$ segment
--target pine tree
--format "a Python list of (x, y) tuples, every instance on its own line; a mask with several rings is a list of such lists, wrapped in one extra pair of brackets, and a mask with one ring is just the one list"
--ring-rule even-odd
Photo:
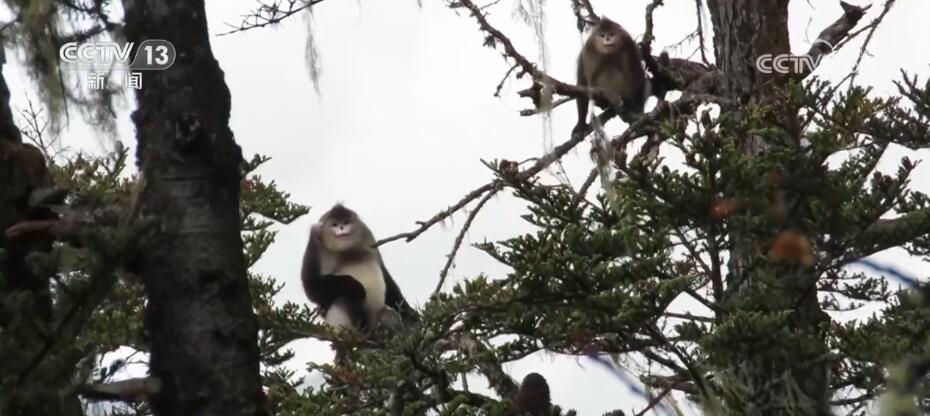
[[(114, 414), (181, 414), (199, 395), (217, 413), (236, 402), (236, 413), (285, 415), (574, 414), (550, 401), (545, 379), (533, 374), (517, 383), (502, 366), (542, 350), (584, 358), (618, 372), (629, 359), (648, 364), (648, 371), (626, 381), (653, 406), (670, 414), (678, 409), (661, 399), (671, 394), (684, 395), (710, 415), (795, 415), (864, 414), (880, 395), (882, 414), (915, 415), (930, 411), (927, 385), (930, 288), (903, 276), (910, 288), (896, 291), (886, 278), (895, 272), (863, 273), (848, 268), (887, 248), (900, 247), (919, 258), (930, 251), (930, 198), (907, 187), (918, 163), (904, 157), (893, 174), (875, 171), (880, 159), (895, 145), (915, 150), (930, 147), (930, 80), (901, 72), (896, 95), (884, 98), (850, 80), (836, 83), (815, 79), (806, 69), (785, 74), (760, 72), (754, 59), (765, 54), (789, 54), (786, 1), (710, 0), (696, 3), (711, 12), (715, 64), (652, 55), (652, 14), (663, 2), (651, 2), (641, 48), (660, 103), (611, 138), (595, 123), (588, 136), (575, 135), (529, 165), (504, 160), (487, 163), (495, 178), (409, 233), (381, 240), (411, 239), (467, 206), (473, 207), (462, 232), (489, 198), (506, 191), (527, 202), (526, 220), (535, 231), (477, 247), (512, 270), (505, 276), (475, 276), (433, 296), (423, 307), (421, 323), (393, 333), (380, 328), (368, 337), (331, 331), (308, 305), (274, 302), (281, 285), (275, 278), (247, 272), (274, 240), (273, 223), (289, 223), (309, 211), (254, 173), (267, 157), (241, 163), (226, 123), (229, 98), (216, 63), (206, 54), (184, 64), (201, 70), (220, 104), (194, 118), (179, 108), (205, 98), (181, 100), (177, 107), (152, 105), (175, 93), (162, 88), (143, 100), (136, 122), (141, 124), (143, 182), (125, 173), (126, 149), (101, 158), (73, 155), (65, 162), (46, 165), (38, 149), (24, 144), (5, 105), (0, 105), (0, 155), (14, 162), (0, 166), (0, 303), (0, 374), (0, 414), (80, 414), (75, 397), (132, 402), (110, 410)], [(228, 231), (222, 257), (231, 259), (222, 281), (231, 282), (239, 305), (247, 298), (257, 319), (236, 336), (244, 342), (231, 349), (209, 344), (196, 355), (151, 338), (153, 316), (190, 310), (190, 303), (170, 305), (162, 295), (191, 282), (210, 283), (202, 275), (160, 287), (150, 248), (174, 255), (174, 266), (196, 259), (166, 244), (147, 221), (128, 221), (140, 203), (149, 210), (181, 193), (163, 182), (166, 168), (150, 161), (159, 154), (173, 160), (180, 172), (209, 165), (218, 169), (213, 196), (222, 201), (224, 225), (240, 229), (242, 245)], [(487, 41), (533, 81), (521, 94), (535, 103), (533, 114), (548, 111), (556, 95), (568, 98), (599, 93), (553, 79), (528, 60), (484, 16), (489, 11), (468, 0), (447, 3), (475, 20)], [(155, 381), (177, 372), (182, 377), (165, 385), (142, 383), (113, 395), (113, 376), (126, 362), (101, 366), (100, 355), (121, 346), (151, 353)], [(292, 356), (290, 341), (313, 338), (350, 348), (346, 365), (308, 363), (308, 370), (324, 374), (325, 384), (310, 387), (287, 362)], [(250, 376), (260, 359), (266, 401), (254, 396), (258, 380), (250, 377), (187, 388), (210, 353), (244, 357)], [(537, 175), (590, 137), (595, 158), (589, 180), (580, 188), (546, 182)], [(131, 39), (159, 33), (195, 33), (190, 42), (206, 43), (201, 2), (198, 13), (158, 25), (138, 9), (127, 14)], [(818, 37), (839, 46), (857, 30), (867, 9), (841, 2), (843, 14)], [(869, 301), (884, 305), (882, 313), (862, 321), (837, 323), (827, 311), (855, 309)], [(277, 22), (315, 4), (310, 1), (257, 9), (255, 22)], [(470, 372), (484, 375), (494, 394), (474, 393), (457, 378)], [(581, 29), (598, 20), (589, 1), (577, 0), (572, 7)], [(661, 155), (682, 154), (685, 163), (671, 166), (636, 144), (662, 143)], [(203, 131), (213, 132), (221, 156), (203, 163)], [(214, 322), (216, 331), (237, 331), (228, 319)], [(807, 55), (820, 58), (832, 51), (815, 44)], [(41, 32), (25, 30), (34, 45), (45, 45)], [(702, 312), (680, 312), (677, 302), (691, 302)], [(877, 26), (894, 2), (888, 1), (871, 27)], [(145, 312), (145, 303), (160, 302), (162, 310)], [(236, 285), (248, 279), (248, 294)], [(266, 25), (244, 23), (242, 30)]]
[[(506, 276), (477, 276), (433, 297), (425, 306), (424, 323), (406, 335), (357, 342), (349, 367), (318, 366), (329, 383), (308, 393), (309, 408), (322, 414), (381, 414), (388, 402), (394, 414), (422, 414), (430, 408), (445, 414), (508, 414), (515, 411), (520, 385), (503, 373), (500, 365), (542, 350), (585, 357), (614, 368), (630, 357), (650, 363), (649, 374), (638, 374), (639, 382), (650, 388), (650, 406), (664, 406), (659, 398), (677, 390), (701, 405), (708, 414), (760, 415), (859, 413), (886, 389), (904, 394), (885, 401), (887, 414), (915, 414), (926, 405), (920, 381), (925, 377), (926, 310), (922, 298), (908, 291), (893, 291), (884, 276), (850, 271), (848, 266), (887, 248), (902, 247), (915, 256), (924, 256), (930, 223), (926, 196), (907, 187), (916, 163), (904, 157), (894, 175), (874, 170), (889, 147), (927, 148), (930, 129), (929, 83), (902, 72), (896, 97), (879, 97), (866, 88), (816, 80), (806, 67), (785, 74), (761, 72), (755, 61), (758, 56), (790, 54), (787, 25), (788, 1), (754, 2), (720, 0), (697, 3), (710, 11), (716, 64), (651, 55), (652, 14), (663, 2), (653, 2), (647, 10), (647, 30), (641, 45), (660, 103), (610, 140), (596, 127), (592, 137), (596, 168), (582, 189), (545, 183), (535, 175), (583, 141), (584, 136), (574, 136), (528, 167), (504, 160), (489, 164), (497, 178), (404, 236), (410, 239), (472, 202), (476, 211), (488, 197), (506, 189), (530, 204), (526, 220), (539, 231), (479, 247), (514, 270)], [(486, 19), (487, 10), (468, 0), (447, 3), (472, 16), (486, 35), (486, 46), (497, 49), (535, 83), (519, 95), (531, 98), (538, 108), (525, 114), (546, 111), (558, 94), (569, 98), (596, 93), (553, 79), (522, 55), (508, 38)], [(841, 2), (842, 14), (818, 38), (838, 46), (857, 26), (867, 9)], [(824, 310), (855, 309), (866, 301), (886, 304), (882, 314), (863, 322), (837, 323)], [(684, 166), (668, 166), (630, 143), (645, 136), (685, 158)], [(458, 373), (484, 373), (497, 397), (473, 393), (455, 383)], [(577, 1), (574, 6), (580, 29), (598, 20), (589, 2)], [(705, 313), (679, 313), (671, 303), (685, 299), (702, 306)], [(255, 16), (269, 21), (290, 15), (279, 9), (260, 9)], [(820, 43), (807, 52), (816, 61), (832, 51)], [(905, 359), (907, 364), (889, 385), (887, 372)], [(591, 199), (587, 195), (598, 176), (604, 189)], [(826, 160), (847, 155), (837, 168)], [(662, 101), (669, 91), (680, 91), (680, 97)], [(873, 28), (894, 4), (887, 2)], [(245, 21), (241, 30), (261, 27)], [(331, 339), (325, 330), (314, 337)]]

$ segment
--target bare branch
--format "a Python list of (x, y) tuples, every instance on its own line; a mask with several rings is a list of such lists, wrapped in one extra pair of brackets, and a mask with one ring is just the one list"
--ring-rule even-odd
[(232, 30), (219, 34), (218, 37), (277, 24), (290, 17), (305, 10), (308, 10), (324, 0), (275, 0), (270, 3), (259, 2), (259, 6), (249, 14), (243, 15), (243, 19), (239, 26), (237, 26), (226, 23)]
[(681, 319), (695, 321), (711, 323), (715, 322), (715, 318), (700, 316), (693, 315), (689, 313), (682, 314), (670, 312), (664, 312), (663, 316), (671, 318)]
[(643, 378), (643, 383), (655, 387), (667, 388), (684, 392), (688, 394), (695, 395), (701, 394), (693, 383), (686, 382), (684, 378), (680, 376), (649, 375), (644, 377)]
[(588, 191), (598, 176), (598, 170), (595, 168), (591, 170), (591, 171), (579, 190), (578, 191), (572, 201), (572, 206), (577, 207), (584, 199)]
[(518, 68), (518, 65), (513, 65), (505, 74), (501, 81), (500, 82), (497, 86), (495, 90), (494, 96), (496, 97), (500, 97), (500, 92), (503, 87), (503, 86), (506, 81), (510, 76), (515, 69)]
[[(865, 27), (870, 29), (869, 30), (866, 38), (862, 45), (856, 62), (851, 72), (852, 74), (850, 85), (854, 85), (857, 74), (864, 56), (867, 52), (868, 45), (870, 44), (874, 34), (878, 27), (895, 3), (895, 0), (886, 0), (882, 11), (878, 17), (876, 18)], [(845, 9), (847, 5), (843, 3)]]
[(487, 193), (485, 195), (477, 204), (469, 214), (460, 232), (456, 238), (452, 249), (443, 268), (440, 273), (440, 279), (434, 291), (434, 294), (440, 291), (447, 277), (449, 271), (454, 261), (456, 255), (461, 245), (465, 235), (469, 229), (473, 221), (481, 209), (488, 200), (499, 192), (502, 188), (502, 186), (498, 186)]
[[(577, 20), (577, 26), (580, 31), (584, 30), (585, 27), (596, 24), (599, 19), (592, 6), (589, 0), (572, 0), (572, 8)], [(586, 12), (587, 16), (583, 16)]]
[[(852, 30), (871, 6), (862, 7), (851, 5), (841, 0), (840, 5), (844, 9), (844, 14), (836, 21), (821, 32), (807, 54), (815, 62), (820, 62), (823, 56), (833, 52), (841, 46), (840, 42), (849, 35), (850, 30)], [(799, 72), (793, 75), (799, 78), (803, 78), (811, 73), (812, 68), (805, 67)], [(888, 0), (892, 2), (895, 0)]]
[(699, 41), (699, 49), (701, 58), (703, 63), (707, 65), (711, 65), (710, 64), (706, 55), (706, 47), (704, 35), (703, 22), (704, 12), (703, 14), (704, 7), (703, 0), (695, 0), (696, 6), (697, 29), (697, 33)]
[(653, 33), (654, 27), (654, 21), (653, 17), (655, 9), (663, 5), (663, 0), (653, 0), (650, 4), (646, 6), (646, 16), (645, 20), (646, 24), (645, 32), (641, 41), (641, 44), (646, 45), (651, 45), (655, 38)]
[(500, 181), (495, 180), (472, 191), (455, 204), (444, 210), (438, 213), (428, 220), (416, 223), (420, 226), (416, 230), (398, 234), (380, 240), (375, 243), (374, 248), (390, 242), (404, 238), (406, 242), (410, 242), (431, 227), (449, 217), (472, 201), (478, 198), (487, 192), (491, 191), (501, 185)]
[(127, 402), (137, 402), (145, 400), (149, 397), (160, 392), (162, 387), (161, 380), (156, 377), (142, 377), (108, 383), (98, 383), (80, 387), (77, 391), (80, 396), (92, 400), (122, 401)]
[(494, 350), (483, 343), (467, 335), (462, 335), (459, 340), (459, 347), (463, 353), (470, 356), (481, 355), (490, 355), (492, 359), (485, 359), (477, 360), (479, 368), (488, 380), (490, 387), (494, 389), (501, 397), (508, 400), (515, 400), (519, 390), (516, 382), (504, 371), (499, 361), (494, 357)]
[(673, 390), (671, 385), (670, 385), (663, 388), (663, 389), (659, 394), (654, 396), (648, 403), (645, 408), (635, 414), (634, 416), (644, 416), (648, 412), (652, 410)]
[(51, 120), (47, 117), (43, 115), (43, 110), (35, 106), (32, 100), (27, 98), (27, 108), (19, 109), (20, 126), (20, 131), (22, 135), (42, 152), (46, 160), (51, 162), (59, 155), (68, 149), (61, 147), (60, 138), (54, 135), (49, 136), (47, 132), (51, 124)]
[(554, 102), (548, 109), (535, 108), (533, 109), (525, 109), (520, 111), (519, 115), (524, 117), (529, 116), (550, 112), (555, 108), (567, 102), (571, 101), (575, 99), (574, 97), (564, 97)]

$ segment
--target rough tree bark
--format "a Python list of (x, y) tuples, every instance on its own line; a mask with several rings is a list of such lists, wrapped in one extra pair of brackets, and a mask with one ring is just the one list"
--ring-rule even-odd
[(48, 252), (52, 245), (52, 237), (43, 235), (26, 238), (14, 238), (5, 232), (12, 226), (25, 220), (44, 220), (54, 218), (54, 214), (47, 210), (30, 207), (28, 198), (33, 191), (51, 185), (45, 158), (39, 149), (23, 141), (20, 132), (13, 119), (13, 113), (9, 104), (10, 92), (1, 71), (5, 61), (3, 51), (0, 46), (0, 252), (0, 298), (21, 299), (19, 295), (25, 295), (30, 300), (20, 305), (22, 309), (13, 310), (13, 303), (0, 306), (0, 331), (6, 337), (16, 340), (16, 352), (0, 350), (0, 378), (10, 383), (3, 387), (10, 388), (14, 379), (16, 384), (0, 402), (0, 414), (14, 416), (21, 415), (76, 414), (76, 400), (53, 401), (41, 400), (32, 383), (48, 386), (52, 381), (39, 379), (32, 375), (34, 355), (41, 350), (52, 318), (52, 307), (50, 291), (50, 275), (29, 267), (28, 256), (35, 252)]
[[(0, 231), (4, 231), (16, 223), (29, 219), (38, 214), (29, 208), (28, 201), (30, 192), (51, 183), (44, 157), (40, 150), (27, 143), (23, 143), (20, 132), (13, 119), (12, 111), (9, 104), (10, 92), (2, 74), (4, 58), (0, 49), (0, 162)], [(38, 250), (49, 251), (52, 242), (51, 238), (42, 238), (25, 241), (12, 241), (4, 232), (0, 234), (0, 247), (8, 252), (0, 261), (0, 272), (4, 279), (0, 289), (11, 293), (20, 290), (31, 292), (34, 297), (35, 316), (47, 322), (51, 316), (51, 301), (49, 295), (49, 276), (36, 276), (32, 270), (26, 266), (25, 256), (32, 251)]]
[[(758, 265), (767, 251), (769, 242), (752, 235), (744, 235), (738, 229), (730, 236), (734, 246), (731, 252), (728, 280), (730, 288), (741, 287), (730, 292), (728, 302), (745, 303), (739, 308), (772, 313), (791, 310), (792, 335), (799, 345), (808, 345), (789, 360), (774, 354), (761, 353), (733, 366), (740, 367), (743, 380), (750, 388), (749, 404), (745, 414), (772, 415), (788, 414), (783, 402), (790, 394), (791, 384), (796, 385), (806, 397), (809, 411), (803, 414), (820, 415), (830, 414), (829, 403), (827, 349), (823, 335), (819, 329), (825, 315), (817, 300), (816, 285), (817, 275), (802, 267), (786, 269)], [(714, 30), (714, 41), (717, 67), (722, 72), (720, 94), (741, 104), (763, 104), (775, 98), (776, 92), (792, 79), (780, 74), (764, 74), (755, 67), (756, 59), (763, 54), (790, 54), (788, 23), (788, 0), (755, 1), (751, 0), (707, 0)], [(766, 144), (757, 137), (747, 136), (740, 145), (744, 152), (756, 155), (765, 151)], [(785, 129), (801, 134), (793, 127), (797, 114), (785, 114)], [(767, 291), (769, 302), (764, 305), (754, 303), (759, 291)], [(740, 105), (727, 110), (739, 113)]]
[(239, 168), (242, 154), (228, 126), (230, 96), (223, 73), (211, 52), (203, 0), (179, 2), (164, 0), (124, 0), (127, 39), (137, 45), (146, 39), (164, 39), (172, 42), (178, 53), (176, 63), (168, 70), (143, 72), (142, 89), (136, 93), (138, 108), (133, 114), (138, 143), (137, 162), (145, 181), (139, 193), (140, 214), (158, 224), (152, 240), (148, 242), (138, 267), (147, 295), (145, 326), (151, 349), (150, 373), (162, 381), (161, 391), (151, 399), (152, 407), (156, 415), (266, 415), (260, 380), (256, 317), (253, 313), (239, 229)]

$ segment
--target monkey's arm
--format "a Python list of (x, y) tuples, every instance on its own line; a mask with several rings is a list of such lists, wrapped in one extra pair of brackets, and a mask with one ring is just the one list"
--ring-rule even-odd
[[(572, 131), (573, 135), (582, 131), (588, 125), (586, 120), (589, 106), (589, 98), (586, 96), (576, 98), (578, 119), (576, 124)], [(577, 84), (583, 87), (587, 87), (587, 81), (585, 75), (583, 60), (579, 56), (577, 68)]]
[(306, 296), (312, 301), (324, 309), (328, 309), (337, 298), (343, 298), (349, 301), (362, 301), (365, 297), (365, 290), (362, 284), (350, 276), (336, 275), (321, 275), (321, 248), (319, 224), (315, 224), (311, 229), (309, 241), (304, 255), (301, 276), (303, 286)]
[(364, 286), (350, 275), (325, 275), (311, 281), (309, 291), (311, 300), (319, 304), (325, 308), (332, 304), (336, 299), (344, 299), (351, 302), (361, 302), (365, 300), (366, 296), (366, 292)]
[(381, 260), (381, 268), (385, 281), (386, 287), (385, 304), (400, 313), (402, 317), (406, 320), (415, 322), (419, 320), (419, 314), (407, 303), (402, 294), (399, 287), (389, 273)]
[[(319, 300), (315, 299), (315, 294), (317, 291), (313, 289), (320, 277), (320, 257), (319, 224), (314, 224), (311, 228), (309, 240), (302, 260), (301, 277), (302, 283), (306, 296), (313, 302), (320, 304)], [(329, 306), (328, 304), (324, 305), (321, 304), (324, 308)]]

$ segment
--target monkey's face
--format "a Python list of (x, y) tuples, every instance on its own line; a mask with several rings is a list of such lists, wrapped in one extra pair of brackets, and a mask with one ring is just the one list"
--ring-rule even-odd
[(362, 236), (361, 229), (355, 220), (351, 218), (338, 219), (334, 218), (330, 218), (325, 221), (323, 225), (324, 244), (331, 250), (337, 252), (348, 250), (358, 246), (362, 240)]
[(618, 50), (620, 46), (621, 40), (620, 34), (617, 31), (608, 29), (599, 29), (594, 34), (594, 46), (599, 53), (607, 55), (612, 54)]

